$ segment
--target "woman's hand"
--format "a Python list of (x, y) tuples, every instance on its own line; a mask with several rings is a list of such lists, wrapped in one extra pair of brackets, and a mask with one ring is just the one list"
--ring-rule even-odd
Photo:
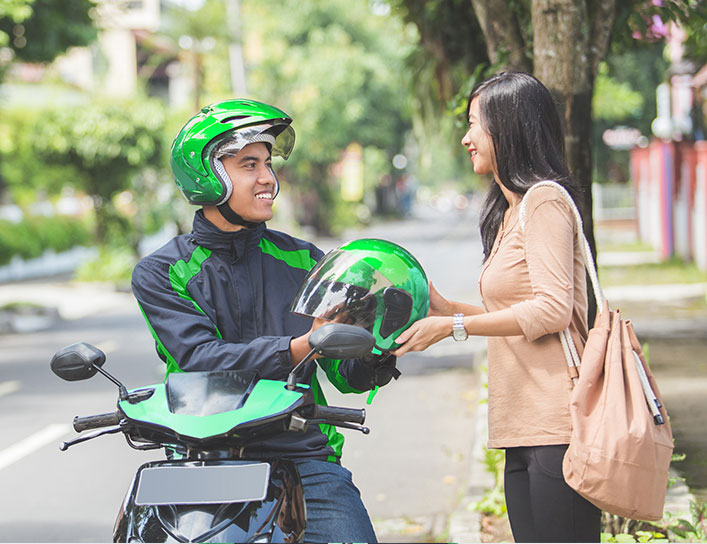
[(451, 317), (431, 316), (417, 321), (395, 339), (395, 342), (403, 345), (391, 353), (396, 356), (399, 357), (408, 352), (413, 351), (422, 351), (431, 345), (451, 335), (453, 321)]

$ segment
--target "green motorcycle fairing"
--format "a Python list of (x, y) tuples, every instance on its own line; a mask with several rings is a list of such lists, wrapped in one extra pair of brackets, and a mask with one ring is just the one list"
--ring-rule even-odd
[[(118, 407), (129, 420), (145, 423), (152, 427), (156, 427), (170, 435), (175, 435), (178, 439), (188, 441), (198, 441), (239, 436), (239, 430), (276, 419), (291, 412), (304, 403), (304, 392), (310, 387), (300, 383), (295, 391), (286, 390), (285, 382), (263, 379), (257, 380), (250, 390), (244, 395), (244, 401), (234, 408), (214, 413), (199, 414), (191, 407), (182, 406), (177, 408), (176, 413), (174, 403), (170, 406), (168, 378), (167, 382), (137, 389), (130, 392), (139, 394), (154, 391), (149, 397), (135, 403), (125, 400), (118, 401)], [(181, 377), (190, 380), (200, 374), (219, 374), (213, 373), (189, 372), (191, 373), (174, 373), (169, 376)]]

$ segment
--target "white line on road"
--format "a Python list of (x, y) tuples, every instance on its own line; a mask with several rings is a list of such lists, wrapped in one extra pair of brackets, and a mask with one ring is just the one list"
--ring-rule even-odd
[(20, 389), (21, 383), (16, 380), (11, 380), (13, 381), (0, 382), (0, 397), (11, 394)]
[(39, 449), (48, 443), (53, 441), (66, 434), (70, 431), (70, 426), (66, 424), (52, 424), (5, 449), (0, 452), (0, 471), (15, 462)]

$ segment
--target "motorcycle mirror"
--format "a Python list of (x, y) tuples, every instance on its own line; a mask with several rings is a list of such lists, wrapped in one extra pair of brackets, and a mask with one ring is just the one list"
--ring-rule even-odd
[(358, 326), (339, 323), (326, 323), (311, 333), (308, 340), (309, 344), (312, 349), (309, 354), (293, 368), (288, 377), (286, 386), (288, 390), (294, 390), (296, 386), (296, 376), (299, 371), (310, 359), (316, 353), (332, 359), (346, 359), (362, 357), (369, 354), (375, 345), (375, 339), (370, 332)]
[(98, 368), (105, 364), (106, 356), (102, 351), (94, 346), (83, 342), (79, 342), (65, 347), (55, 353), (51, 361), (51, 370), (59, 377), (67, 381), (75, 381), (88, 379), (94, 376), (98, 372)]
[(369, 331), (358, 326), (339, 323), (328, 323), (312, 332), (309, 338), (309, 345), (314, 350), (325, 357), (335, 359), (348, 359), (362, 357), (369, 354), (375, 345), (375, 339)]
[(80, 342), (65, 347), (58, 351), (53, 357), (50, 365), (53, 372), (62, 379), (69, 381), (73, 381), (84, 380), (92, 377), (99, 372), (119, 387), (119, 400), (130, 400), (130, 396), (124, 385), (106, 371), (101, 368), (105, 362), (106, 358), (105, 354), (99, 349), (85, 342)]

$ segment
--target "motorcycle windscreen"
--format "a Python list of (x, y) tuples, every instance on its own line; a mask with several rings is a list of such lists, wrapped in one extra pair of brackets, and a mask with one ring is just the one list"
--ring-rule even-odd
[(378, 308), (376, 295), (392, 285), (390, 281), (381, 274), (377, 268), (351, 252), (335, 250), (327, 254), (308, 274), (292, 304), (291, 309), (292, 313), (360, 326), (370, 331), (375, 321), (377, 312), (382, 310)]
[(258, 373), (254, 370), (232, 370), (230, 371), (214, 371), (171, 373), (168, 377), (166, 383), (166, 390), (167, 400), (170, 412), (183, 415), (207, 416), (238, 409), (242, 406), (258, 379)]
[(271, 466), (267, 463), (235, 462), (213, 466), (196, 465), (192, 466), (179, 465), (175, 466), (145, 467), (140, 471), (135, 500), (136, 505), (215, 504), (264, 500), (266, 496)]

